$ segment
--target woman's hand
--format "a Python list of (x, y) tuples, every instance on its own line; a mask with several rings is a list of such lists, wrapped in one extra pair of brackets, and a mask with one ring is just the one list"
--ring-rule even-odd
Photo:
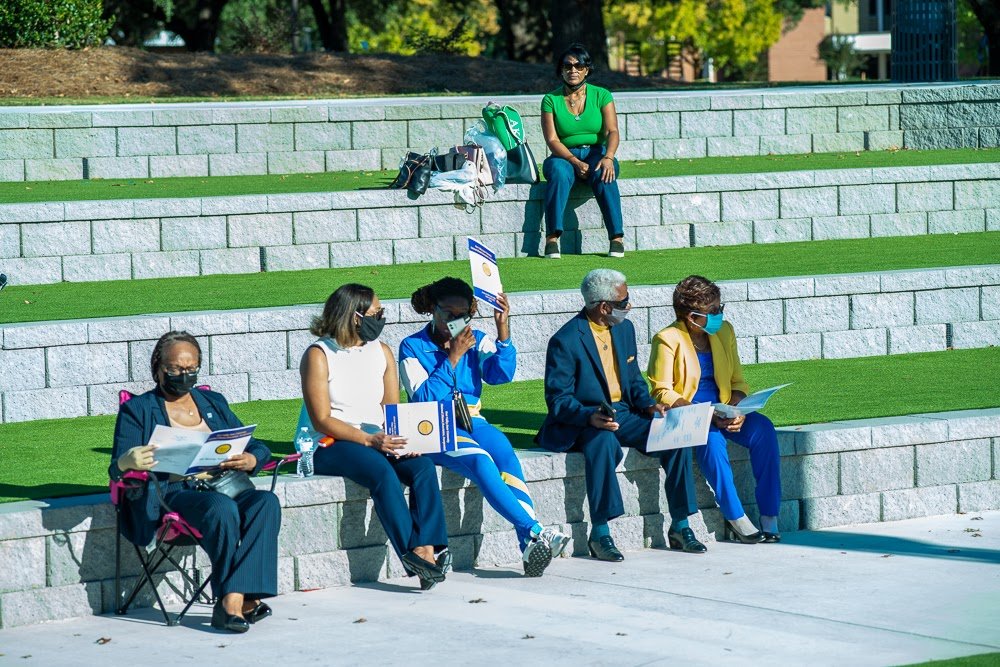
[(713, 425), (721, 431), (730, 432), (739, 432), (745, 420), (745, 416), (741, 415), (731, 419), (714, 415), (712, 421)]
[(130, 470), (143, 471), (149, 471), (158, 463), (154, 457), (155, 445), (146, 445), (131, 448), (117, 460), (117, 465), (122, 472), (126, 472)]
[(256, 468), (257, 462), (256, 457), (252, 454), (244, 452), (244, 453), (234, 456), (221, 463), (220, 468), (224, 470), (237, 470), (247, 472), (251, 472)]
[(466, 327), (463, 331), (445, 343), (448, 350), (449, 360), (453, 367), (457, 367), (457, 365), (466, 352), (475, 346), (476, 342), (475, 337), (470, 327)]
[(494, 318), (499, 340), (506, 340), (510, 338), (509, 329), (509, 324), (510, 308), (508, 299), (505, 293), (501, 293), (497, 295), (497, 304), (503, 310), (498, 310), (494, 309)]
[(391, 436), (383, 432), (368, 435), (365, 444), (385, 454), (399, 458), (400, 454), (396, 451), (403, 448), (407, 442), (405, 438), (398, 436)]
[(578, 178), (582, 179), (586, 179), (590, 170), (590, 165), (587, 163), (577, 158), (573, 157), (570, 161)]
[(609, 183), (614, 181), (616, 177), (614, 167), (614, 159), (611, 157), (605, 156), (601, 158), (598, 164), (598, 168), (600, 172), (600, 180), (604, 183)]

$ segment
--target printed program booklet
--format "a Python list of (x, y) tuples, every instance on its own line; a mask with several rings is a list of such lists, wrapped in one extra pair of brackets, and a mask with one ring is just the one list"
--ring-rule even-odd
[(457, 449), (454, 407), (453, 400), (435, 402), (422, 402), (384, 405), (386, 434), (407, 438), (407, 442), (403, 450), (397, 450), (400, 454), (421, 453), (438, 453)]
[(706, 444), (713, 411), (710, 402), (668, 409), (664, 417), (655, 416), (652, 421), (646, 449), (646, 453), (697, 446)]
[(502, 310), (498, 304), (498, 296), (503, 290), (497, 265), (495, 253), (486, 246), (472, 238), (468, 237), (469, 256), (474, 292), (474, 296), (478, 299), (484, 301), (497, 310)]
[(762, 410), (772, 395), (781, 389), (788, 386), (793, 383), (788, 383), (770, 388), (758, 391), (744, 398), (735, 406), (722, 403), (717, 403), (713, 404), (715, 412), (726, 418), (730, 419), (757, 411)]
[(206, 432), (156, 425), (148, 444), (157, 446), (154, 457), (157, 462), (154, 472), (163, 472), (186, 476), (217, 468), (221, 463), (232, 457), (243, 453), (256, 427), (252, 425), (212, 432)]

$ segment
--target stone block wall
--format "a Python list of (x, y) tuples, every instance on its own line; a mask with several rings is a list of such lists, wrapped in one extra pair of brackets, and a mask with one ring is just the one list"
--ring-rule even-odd
[[(181, 313), (71, 321), (0, 325), (0, 414), (4, 422), (116, 413), (118, 389), (140, 392), (151, 388), (147, 362), (156, 339), (170, 329), (185, 329), (202, 339), (203, 380), (236, 402), (300, 397), (299, 358), (313, 338), (308, 332), (309, 321), (322, 310), (320, 305), (245, 310)], [(1000, 265), (720, 282), (727, 315), (740, 336), (740, 353), (744, 363), (869, 356), (1000, 345)], [(543, 378), (546, 343), (552, 334), (583, 306), (577, 290), (512, 293), (512, 331), (518, 350), (517, 380)], [(639, 341), (639, 363), (645, 368), (652, 336), (675, 318), (671, 306), (673, 285), (647, 286), (630, 286), (633, 307), (630, 317), (635, 324)], [(427, 321), (403, 300), (384, 300), (388, 322), (381, 339), (394, 349)], [(478, 319), (475, 326), (492, 333), (493, 322)]]
[[(430, 192), (413, 202), (402, 192), (390, 190), (177, 199), (119, 200), (0, 205), (0, 268), (14, 285), (155, 278), (442, 261), (467, 258), (466, 236), (474, 235), (505, 258), (539, 254), (541, 238), (543, 185), (506, 187), (470, 215), (454, 207), (449, 193)], [(627, 250), (992, 231), (1000, 230), (1000, 163), (922, 167), (807, 171), (621, 180)], [(607, 236), (596, 201), (581, 192), (570, 200), (562, 246), (564, 253), (607, 252)]]
[[(778, 527), (784, 532), (946, 514), (1000, 509), (1000, 430), (997, 426), (1000, 408), (779, 428), (783, 497)], [(103, 495), (0, 505), (0, 553), (6, 566), (0, 573), (0, 628), (114, 611), (114, 510)], [(279, 593), (403, 576), (401, 565), (389, 548), (365, 489), (339, 478), (314, 477), (309, 479), (281, 478), (276, 490), (284, 511), (279, 539)], [(453, 473), (441, 471), (441, 488), (456, 568), (515, 566), (520, 558), (513, 530), (484, 500), (476, 487)], [(539, 518), (574, 535), (573, 555), (585, 556), (589, 521), (582, 457), (521, 450), (520, 457)], [(630, 451), (618, 469), (626, 515), (611, 523), (613, 536), (621, 549), (663, 548), (670, 521), (663, 486), (664, 479), (654, 460)], [(692, 517), (692, 527), (709, 545), (722, 528), (722, 518), (708, 486), (697, 476), (698, 515)], [(735, 480), (749, 515), (756, 520), (752, 475), (744, 448), (729, 445)], [(163, 572), (158, 588), (169, 602), (177, 600), (178, 579)], [(134, 582), (138, 565), (126, 542), (123, 569), (125, 586)], [(206, 573), (205, 554), (189, 554), (184, 562)], [(150, 604), (151, 595), (145, 595), (138, 606)]]
[[(40, 107), (0, 107), (0, 181), (24, 181), (94, 178), (148, 178), (292, 173), (395, 168), (407, 147), (422, 150), (462, 143), (464, 131), (480, 117), (482, 107), (491, 99), (516, 106), (522, 115), (527, 134), (539, 160), (546, 155), (539, 122), (540, 95), (534, 96), (343, 100)], [(1000, 143), (1000, 85), (993, 83), (902, 85), (887, 84), (840, 87), (801, 87), (770, 90), (667, 91), (652, 93), (620, 93), (615, 96), (622, 139), (619, 155), (624, 159), (660, 159), (918, 148), (997, 147)]]

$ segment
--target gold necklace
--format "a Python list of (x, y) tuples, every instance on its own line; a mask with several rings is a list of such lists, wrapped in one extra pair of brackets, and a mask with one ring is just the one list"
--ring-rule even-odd
[(603, 332), (595, 331), (595, 336), (602, 345), (602, 349), (606, 351), (608, 350), (611, 343), (611, 334), (610, 329)]

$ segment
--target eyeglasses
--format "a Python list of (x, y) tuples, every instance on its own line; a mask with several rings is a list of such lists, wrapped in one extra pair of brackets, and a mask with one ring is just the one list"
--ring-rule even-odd
[(563, 62), (562, 67), (563, 71), (568, 71), (575, 70), (580, 71), (588, 69), (590, 67), (586, 64), (577, 62), (578, 63), (573, 63)]
[(381, 308), (373, 314), (369, 315), (365, 313), (359, 311), (355, 311), (358, 316), (363, 318), (366, 317), (373, 317), (380, 320), (384, 318), (385, 308)]
[(725, 307), (726, 303), (720, 303), (718, 307), (712, 309), (707, 313), (703, 313), (695, 311), (691, 311), (691, 314), (696, 315), (702, 316), (707, 318), (708, 315), (716, 315), (723, 314)]
[(172, 366), (168, 366), (163, 368), (164, 372), (168, 375), (196, 374), (200, 371), (200, 366), (196, 366), (192, 368), (183, 368)]

